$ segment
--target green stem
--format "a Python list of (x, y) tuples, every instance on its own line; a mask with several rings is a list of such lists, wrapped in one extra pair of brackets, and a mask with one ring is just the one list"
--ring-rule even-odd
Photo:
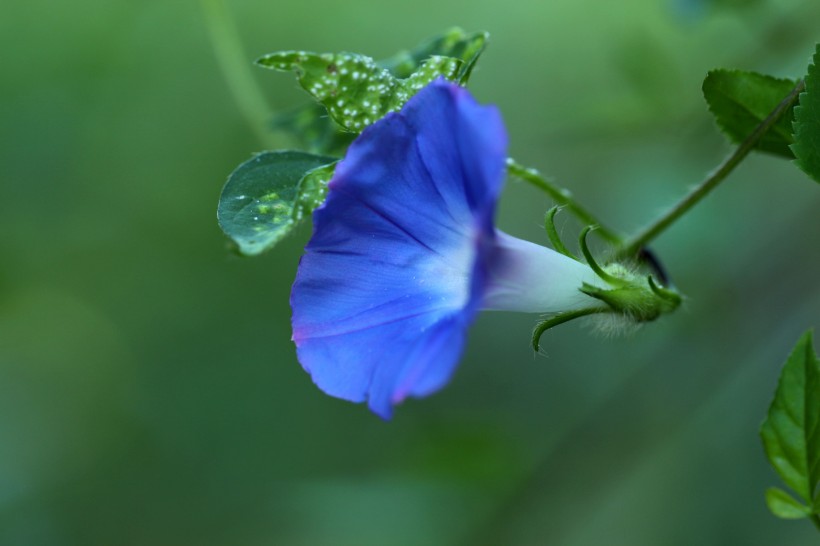
[(819, 531), (820, 529), (820, 515), (816, 514), (813, 514), (810, 518), (811, 520), (817, 528)]
[(654, 222), (626, 242), (618, 253), (619, 257), (633, 257), (645, 246), (700, 201), (732, 172), (755, 147), (768, 130), (771, 129), (796, 100), (805, 87), (804, 83), (801, 79), (795, 87), (755, 129), (721, 165), (678, 203)]
[(224, 0), (200, 0), (206, 24), (218, 63), (231, 92), (243, 116), (259, 140), (268, 147), (272, 148), (278, 145), (267, 124), (272, 117), (272, 113), (250, 70), (251, 64), (242, 48), (236, 27)]
[(557, 203), (563, 206), (578, 218), (583, 224), (597, 226), (597, 233), (608, 242), (618, 246), (622, 245), (622, 239), (613, 231), (605, 227), (588, 211), (575, 201), (570, 191), (558, 186), (541, 175), (537, 170), (520, 165), (510, 157), (507, 161), (508, 173), (521, 179), (544, 191)]

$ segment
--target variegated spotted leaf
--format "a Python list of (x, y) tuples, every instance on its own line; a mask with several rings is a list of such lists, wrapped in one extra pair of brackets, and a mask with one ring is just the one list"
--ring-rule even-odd
[(221, 194), (217, 213), (218, 221), (222, 229), (236, 244), (240, 253), (246, 255), (256, 255), (271, 248), (295, 227), (303, 217), (324, 200), (327, 182), (332, 175), (337, 158), (296, 151), (262, 152), (240, 165), (229, 177)]
[(489, 34), (482, 31), (468, 34), (458, 27), (449, 30), (443, 34), (424, 43), (411, 50), (403, 51), (389, 58), (378, 62), (379, 66), (387, 69), (398, 78), (406, 78), (413, 74), (425, 60), (432, 56), (443, 56), (461, 60), (462, 64), (456, 79), (462, 85), (466, 84), (476, 63), (486, 46)]
[[(454, 28), (412, 49), (400, 52), (376, 63), (380, 68), (387, 69), (396, 79), (406, 79), (414, 74), (432, 56), (448, 57), (460, 60), (461, 64), (454, 80), (465, 86), (477, 61), (485, 48), (488, 37), (486, 32), (465, 33), (461, 28)], [(357, 134), (341, 127), (327, 114), (327, 110), (322, 104), (313, 102), (279, 114), (271, 122), (275, 129), (285, 131), (295, 138), (300, 147), (314, 153), (336, 155), (342, 155)]]
[(352, 53), (320, 54), (301, 51), (270, 53), (257, 61), (261, 66), (284, 71), (293, 71), (297, 74), (300, 85), (325, 106), (330, 116), (346, 131), (357, 133), (389, 112), (398, 110), (418, 91), (439, 76), (456, 82), (464, 64), (460, 59), (432, 55), (408, 78), (396, 78), (388, 69), (380, 67), (372, 58)]

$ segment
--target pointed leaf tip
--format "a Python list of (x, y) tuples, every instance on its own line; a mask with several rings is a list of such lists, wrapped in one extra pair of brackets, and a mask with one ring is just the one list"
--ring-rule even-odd
[(396, 78), (388, 69), (380, 67), (371, 57), (351, 53), (321, 54), (299, 51), (269, 53), (257, 61), (258, 65), (278, 70), (291, 70), (295, 72), (301, 86), (325, 107), (332, 119), (348, 132), (358, 133), (390, 112), (398, 110), (418, 91), (440, 76), (452, 81), (456, 81), (464, 62), (459, 59), (440, 56), (429, 56), (407, 79)]
[(812, 505), (820, 477), (820, 364), (812, 345), (812, 334), (809, 330), (800, 339), (783, 367), (773, 401), (760, 432), (767, 458), (787, 486), (791, 488), (806, 504)]
[(412, 49), (403, 51), (378, 62), (366, 56), (348, 53), (330, 54), (319, 54), (303, 51), (287, 51), (271, 53), (257, 60), (257, 64), (267, 68), (295, 72), (303, 88), (317, 100), (276, 117), (273, 122), (274, 127), (288, 132), (295, 136), (302, 146), (317, 153), (343, 154), (355, 135), (388, 112), (399, 109), (420, 87), (439, 76), (465, 86), (478, 59), (485, 48), (488, 37), (486, 32), (467, 33), (459, 28), (454, 28)]
[(408, 51), (402, 51), (387, 59), (377, 62), (381, 66), (387, 69), (398, 78), (406, 78), (410, 76), (431, 56), (440, 56), (458, 59), (463, 61), (455, 82), (466, 84), (478, 59), (485, 49), (489, 34), (483, 31), (467, 33), (460, 28), (454, 27), (440, 35), (431, 39)]

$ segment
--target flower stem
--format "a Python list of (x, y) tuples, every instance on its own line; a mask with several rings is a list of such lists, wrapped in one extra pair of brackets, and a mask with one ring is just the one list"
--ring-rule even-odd
[(818, 530), (820, 530), (820, 515), (816, 514), (814, 514), (809, 517)]
[(278, 143), (267, 126), (268, 120), (272, 117), (272, 113), (250, 70), (251, 64), (243, 50), (234, 22), (224, 0), (200, 0), (206, 24), (218, 63), (231, 92), (243, 116), (259, 140), (268, 147), (277, 147)]
[(689, 210), (725, 179), (743, 160), (755, 147), (768, 130), (771, 129), (796, 100), (805, 87), (804, 81), (800, 80), (795, 87), (754, 130), (722, 164), (678, 203), (654, 222), (624, 243), (618, 253), (619, 257), (633, 257), (645, 246)]
[(596, 232), (607, 241), (617, 246), (622, 245), (622, 239), (613, 231), (604, 226), (588, 211), (575, 201), (570, 191), (557, 185), (543, 176), (535, 169), (525, 167), (515, 162), (512, 158), (508, 158), (507, 163), (508, 173), (529, 183), (545, 192), (557, 203), (563, 206), (586, 225), (598, 226)]

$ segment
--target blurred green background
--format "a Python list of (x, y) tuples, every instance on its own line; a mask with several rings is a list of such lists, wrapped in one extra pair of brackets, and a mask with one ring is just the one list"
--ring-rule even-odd
[[(536, 317), (490, 312), (479, 317), (457, 376), (445, 390), (429, 399), (405, 403), (390, 423), (318, 391), (296, 361), (290, 338), (288, 294), (309, 226), (260, 259), (232, 257), (215, 220), (216, 198), (229, 171), (264, 147), (241, 114), (214, 54), (202, 6), (196, 2), (116, 2), (32, 0), (0, 6), (0, 174), (0, 545), (541, 545), (757, 545), (817, 543), (810, 523), (777, 521), (764, 507), (763, 491), (778, 480), (766, 463), (757, 434), (783, 361), (802, 331), (820, 322), (820, 292), (817, 287), (820, 188), (784, 160), (754, 155), (710, 198), (658, 240), (654, 247), (688, 299), (684, 310), (625, 339), (602, 339), (577, 322), (563, 326), (542, 338), (548, 357), (534, 357), (528, 341)], [(438, 0), (392, 3), (369, 0), (284, 2), (231, 0), (225, 5), (240, 34), (247, 60), (277, 49), (347, 50), (385, 57), (455, 25), (491, 32), (491, 43), (470, 83), (479, 101), (500, 105), (512, 138), (512, 155), (555, 176), (610, 225), (628, 232), (645, 223), (716, 165), (730, 149), (714, 126), (699, 92), (708, 68), (735, 67), (794, 77), (802, 75), (820, 34), (820, 4), (814, 0), (738, 1), (656, 0), (461, 3)], [(522, 183), (509, 183), (501, 204), (498, 226), (518, 236), (545, 243), (541, 222), (550, 200)], [(292, 76), (253, 69), (272, 110), (297, 106), (304, 98)], [(578, 226), (564, 218), (568, 235)]]

